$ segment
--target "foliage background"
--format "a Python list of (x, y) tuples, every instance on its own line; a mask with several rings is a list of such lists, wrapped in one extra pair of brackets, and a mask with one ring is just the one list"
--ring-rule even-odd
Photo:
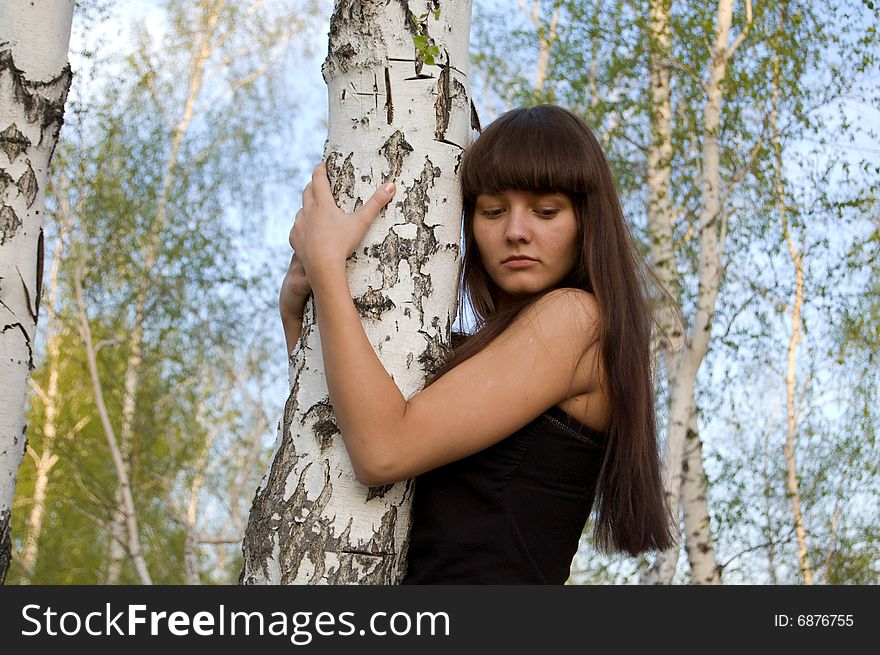
[[(81, 266), (89, 324), (100, 347), (99, 367), (111, 420), (117, 427), (125, 421), (125, 375), (130, 365), (139, 293), (144, 289), (143, 352), (127, 466), (132, 480), (146, 564), (155, 583), (231, 583), (240, 573), (240, 539), (253, 491), (269, 457), (287, 388), (283, 340), (274, 301), (289, 255), (287, 234), (306, 175), (322, 151), (326, 102), (320, 67), (326, 48), (329, 2), (271, 1), (249, 13), (248, 5), (207, 2), (84, 3), (75, 14), (70, 56), (76, 75), (53, 168), (46, 250), (46, 294), (28, 423), (29, 454), (20, 470), (13, 519), (14, 560), (7, 583), (137, 583), (133, 565), (113, 549), (117, 477), (98, 418), (76, 317), (72, 271)], [(878, 279), (880, 146), (878, 10), (858, 0), (831, 7), (795, 2), (756, 5), (750, 31), (726, 78), (721, 134), (726, 202), (725, 269), (709, 353), (698, 377), (697, 392), (712, 532), (725, 583), (801, 583), (782, 445), (786, 437), (786, 370), (796, 278), (786, 236), (803, 256), (802, 340), (796, 352), (796, 461), (811, 561), (819, 583), (877, 583), (880, 578), (880, 501), (877, 397), (880, 302)], [(651, 109), (647, 67), (647, 1), (602, 0), (504, 3), (477, 1), (472, 36), (474, 100), (483, 123), (518, 103), (557, 102), (582, 114), (602, 140), (619, 183), (626, 213), (647, 254), (645, 154)], [(672, 5), (674, 234), (685, 318), (696, 303), (697, 246), (692, 223), (699, 210), (700, 112), (715, 6), (683, 0)], [(585, 538), (572, 568), (571, 583), (636, 583), (651, 558), (600, 557)], [(198, 75), (194, 46), (210, 28), (217, 39), (184, 135), (179, 134), (189, 83)], [(780, 171), (769, 135), (773, 79), (779, 80)], [(46, 477), (45, 499), (37, 499), (38, 459), (57, 456)], [(778, 220), (775, 173), (783, 177), (788, 224)], [(681, 557), (675, 580), (689, 582), (687, 559)], [(664, 417), (668, 389), (658, 383), (658, 409)], [(742, 3), (736, 3), (735, 31), (745, 27)], [(31, 563), (24, 556), (30, 538), (37, 551)], [(46, 508), (38, 527), (33, 510), (38, 502)], [(46, 404), (54, 370), (58, 389)], [(783, 73), (773, 78), (774, 57)]]

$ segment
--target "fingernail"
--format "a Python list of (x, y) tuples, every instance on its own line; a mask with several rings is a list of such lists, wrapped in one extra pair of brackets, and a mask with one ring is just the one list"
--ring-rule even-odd
[(385, 191), (390, 194), (394, 192), (395, 186), (393, 182), (388, 182), (383, 187)]

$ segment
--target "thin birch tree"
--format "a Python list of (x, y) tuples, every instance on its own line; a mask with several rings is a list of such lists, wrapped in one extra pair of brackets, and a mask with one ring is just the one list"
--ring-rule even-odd
[[(663, 466), (664, 487), (668, 506), (676, 517), (682, 496), (683, 460), (689, 425), (696, 408), (694, 389), (700, 367), (708, 351), (722, 271), (722, 261), (726, 223), (722, 200), (721, 156), (719, 142), (725, 79), (729, 62), (746, 37), (752, 21), (752, 8), (750, 0), (745, 1), (746, 22), (743, 30), (732, 40), (733, 0), (719, 0), (715, 18), (714, 41), (710, 48), (710, 65), (704, 85), (706, 95), (702, 118), (702, 149), (700, 160), (701, 211), (696, 226), (696, 237), (699, 245), (698, 288), (694, 318), (674, 363), (674, 381), (670, 389), (666, 443)], [(658, 554), (645, 582), (668, 584), (672, 582), (678, 559), (678, 548), (674, 547)], [(714, 568), (706, 573), (711, 579), (717, 574)], [(676, 519), (674, 527), (677, 534), (679, 527)]]
[(0, 254), (0, 352), (0, 385), (4, 390), (0, 404), (0, 584), (5, 578), (11, 558), (10, 518), (17, 472), (25, 449), (25, 404), (30, 370), (34, 367), (34, 338), (39, 311), (43, 269), (43, 220), (48, 168), (63, 121), (64, 106), (71, 79), (67, 55), (74, 4), (73, 0), (49, 0), (37, 3), (20, 0), (7, 0), (0, 5), (0, 149), (4, 150), (0, 158)]
[[(774, 158), (774, 180), (776, 207), (781, 225), (783, 238), (794, 270), (795, 280), (794, 298), (791, 304), (791, 333), (787, 350), (787, 363), (785, 376), (786, 398), (786, 436), (784, 448), (786, 467), (786, 486), (791, 505), (793, 523), (796, 537), (799, 568), (804, 584), (813, 585), (813, 573), (808, 553), (807, 532), (801, 507), (801, 496), (796, 457), (796, 445), (798, 434), (798, 418), (796, 376), (797, 350), (802, 339), (801, 314), (804, 298), (804, 253), (795, 242), (790, 223), (789, 212), (783, 176), (783, 162), (779, 131), (780, 64), (778, 52), (773, 58), (772, 107), (771, 115), (772, 143)], [(783, 13), (780, 9), (778, 19), (778, 31), (782, 31)]]
[[(454, 172), (470, 137), (471, 104), (468, 86), (470, 3), (414, 2), (374, 3), (338, 0), (331, 15), (328, 54), (323, 67), (329, 97), (329, 132), (324, 154), (334, 194), (342, 209), (353, 211), (383, 182), (394, 179), (398, 189), (395, 200), (377, 220), (348, 264), (348, 280), (368, 338), (388, 371), (407, 399), (421, 388), (425, 376), (442, 362), (455, 316), (455, 295), (458, 270), (461, 203)], [(290, 393), (279, 429), (271, 464), (256, 492), (243, 546), (245, 562), (240, 581), (245, 584), (394, 584), (405, 572), (413, 481), (369, 489), (357, 483), (331, 410), (322, 366), (320, 340), (312, 302), (306, 306), (301, 340), (290, 356)]]

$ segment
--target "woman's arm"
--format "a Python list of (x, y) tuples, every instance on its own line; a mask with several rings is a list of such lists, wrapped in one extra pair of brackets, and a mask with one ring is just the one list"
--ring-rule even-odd
[(301, 256), (315, 299), (328, 390), (340, 430), (359, 481), (370, 486), (402, 480), (483, 449), (504, 438), (568, 396), (598, 390), (599, 364), (598, 350), (594, 347), (582, 361), (582, 347), (598, 325), (595, 301), (591, 295), (578, 290), (559, 290), (549, 293), (524, 312), (495, 342), (407, 401), (380, 362), (366, 336), (346, 282), (344, 260), (360, 242), (370, 223), (392, 196), (380, 190), (356, 214), (347, 214), (336, 208), (323, 167), (318, 167), (304, 195), (304, 207), (291, 233), (291, 241)]
[(283, 280), (279, 294), (279, 309), (289, 358), (301, 335), (304, 309), (306, 301), (311, 293), (311, 287), (301, 262), (294, 253), (291, 259), (288, 269)]
[(281, 326), (284, 330), (284, 340), (287, 345), (287, 357), (289, 358), (297, 342), (302, 334), (302, 319), (308, 299), (312, 292), (312, 286), (300, 259), (294, 253), (291, 257), (278, 294), (278, 309), (281, 315)]

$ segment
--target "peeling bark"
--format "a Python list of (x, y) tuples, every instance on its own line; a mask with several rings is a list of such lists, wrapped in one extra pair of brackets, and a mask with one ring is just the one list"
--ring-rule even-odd
[(0, 156), (0, 353), (0, 388), (4, 389), (0, 397), (0, 584), (4, 580), (11, 556), (9, 523), (17, 473), (25, 448), (25, 406), (28, 376), (33, 367), (33, 342), (36, 328), (42, 270), (41, 243), (47, 171), (63, 121), (64, 106), (71, 79), (71, 71), (66, 59), (73, 8), (73, 0), (49, 0), (37, 3), (20, 0), (4, 0), (0, 6), (0, 148), (5, 156)]
[[(349, 260), (347, 270), (352, 295), (374, 349), (406, 398), (414, 395), (441, 360), (455, 314), (461, 204), (455, 176), (461, 152), (470, 140), (471, 108), (467, 81), (470, 2), (443, 4), (439, 19), (416, 20), (425, 3), (393, 2), (338, 0), (331, 18), (329, 50), (323, 69), (330, 97), (330, 133), (324, 153), (334, 195), (342, 208), (352, 211), (382, 182), (394, 180), (399, 190), (395, 200), (374, 223), (357, 252)], [(243, 545), (244, 567), (239, 581), (246, 584), (395, 584), (405, 573), (412, 481), (368, 489), (357, 482), (329, 405), (314, 306), (307, 303), (301, 339), (291, 356), (289, 373), (291, 385), (271, 464), (256, 492)], [(423, 35), (443, 53), (441, 65), (426, 65), (414, 51), (413, 36)]]

